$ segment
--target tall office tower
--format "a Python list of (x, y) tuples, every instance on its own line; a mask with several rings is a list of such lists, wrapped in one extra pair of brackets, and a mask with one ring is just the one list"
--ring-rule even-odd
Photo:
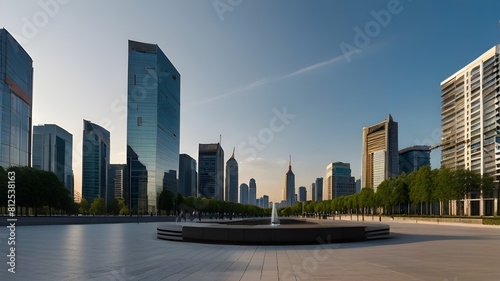
[(315, 183), (316, 191), (316, 201), (319, 202), (323, 201), (323, 196), (324, 192), (323, 191), (324, 187), (323, 183), (323, 179), (324, 178), (321, 177), (317, 178)]
[(311, 195), (312, 197), (311, 199), (314, 203), (316, 200), (316, 185), (314, 181), (311, 185)]
[(36, 169), (52, 172), (56, 174), (60, 181), (62, 181), (70, 193), (72, 199), (74, 196), (74, 180), (72, 166), (72, 154), (73, 150), (72, 139), (72, 135), (62, 128), (53, 124), (37, 125), (33, 127), (33, 153), (32, 166)]
[(326, 169), (325, 198), (327, 200), (331, 200), (340, 196), (350, 195), (356, 193), (356, 185), (354, 177), (351, 176), (351, 171), (349, 163), (336, 162), (328, 164)]
[(107, 203), (107, 175), (110, 162), (110, 132), (98, 125), (86, 120), (84, 120), (82, 159), (82, 197), (91, 203), (97, 198), (103, 198)]
[(357, 179), (355, 182), (356, 186), (356, 192), (360, 192), (361, 190), (361, 179)]
[(33, 63), (31, 58), (28, 54), (11, 35), (7, 30), (0, 28), (0, 133), (0, 166), (7, 168), (11, 166), (31, 166), (32, 109), (33, 89)]
[(298, 190), (299, 190), (299, 201), (302, 202), (306, 202), (307, 200), (307, 192), (306, 187), (302, 186), (300, 186)]
[(201, 197), (210, 198), (214, 198), (221, 201), (223, 200), (224, 172), (224, 152), (219, 142), (215, 144), (199, 144), (198, 174), (199, 175), (198, 186), (198, 195)]
[(129, 193), (127, 185), (128, 183), (127, 175), (128, 177), (127, 164), (110, 164), (108, 171), (108, 180), (107, 197), (107, 201), (111, 200), (114, 198), (119, 199), (123, 199), (126, 205), (129, 206)]
[(255, 205), (256, 205), (256, 183), (255, 179), (251, 178), (249, 182), (248, 204)]
[(268, 207), (269, 209), (269, 196), (267, 195), (263, 195), (261, 198), (260, 203), (261, 201), (261, 208), (267, 209)]
[(155, 44), (149, 44), (132, 41), (128, 41), (128, 99), (127, 122), (127, 164), (129, 168), (129, 176), (131, 195), (131, 209), (140, 213), (157, 213), (157, 194), (164, 190), (169, 190), (176, 193), (177, 189), (177, 172), (179, 168), (180, 108), (180, 74), (159, 47)]
[(238, 202), (238, 164), (234, 157), (234, 148), (233, 151), (231, 158), (226, 162), (226, 173), (225, 192), (225, 196), (224, 194), (225, 201), (236, 203)]
[(197, 197), (197, 179), (196, 164), (196, 160), (190, 156), (186, 154), (180, 154), (179, 159), (179, 179), (178, 192), (183, 196), (187, 197), (192, 196)]
[(286, 201), (286, 206), (291, 206), (295, 204), (295, 177), (293, 171), (292, 173), (291, 161), (291, 157), (290, 155), (289, 165), (289, 169), (285, 177), (285, 185), (283, 191), (283, 200)]
[(393, 121), (392, 115), (389, 115), (387, 119), (382, 122), (369, 127), (363, 127), (363, 141), (362, 176), (362, 180), (363, 188), (368, 187), (376, 189), (379, 184), (386, 179), (393, 177), (397, 177), (399, 173), (398, 132), (398, 123)]
[(483, 198), (483, 194), (472, 193), (467, 196), (465, 203), (470, 205), (469, 214), (486, 215), (498, 214), (499, 205), (498, 194), (498, 183), (500, 172), (500, 132), (498, 128), (500, 110), (497, 103), (500, 98), (500, 80), (499, 75), (500, 45), (496, 45), (441, 83), (441, 98), (442, 102), (441, 111), (441, 165), (451, 169), (465, 169), (482, 174), (487, 174), (495, 178), (495, 193), (493, 197)]
[(399, 164), (400, 174), (404, 172), (404, 173), (408, 174), (414, 171), (417, 171), (420, 167), (425, 166), (430, 166), (430, 157), (431, 147), (426, 145), (418, 145), (403, 149), (399, 151)]
[(240, 202), (238, 203), (244, 204), (248, 204), (248, 185), (246, 183), (242, 183), (240, 186)]

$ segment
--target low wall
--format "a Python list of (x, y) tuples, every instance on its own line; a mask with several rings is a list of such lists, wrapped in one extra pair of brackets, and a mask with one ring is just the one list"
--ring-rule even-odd
[[(477, 224), (482, 225), (482, 218), (438, 218), (416, 217), (401, 217), (397, 216), (395, 217), (387, 216), (383, 216), (379, 217), (378, 215), (373, 216), (369, 215), (364, 215), (364, 221), (396, 222), (419, 223), (433, 223), (437, 224), (444, 223), (456, 223)], [(354, 213), (351, 219), (351, 215), (345, 215), (333, 217), (329, 217), (328, 219), (342, 220), (363, 221), (363, 217), (360, 215), (356, 216)]]
[[(121, 223), (135, 223), (158, 222), (170, 222), (175, 221), (176, 217), (172, 216), (102, 216), (39, 216), (35, 217), (15, 217), (16, 221), (16, 226), (41, 225), (52, 225), (75, 224), (98, 224)], [(11, 218), (10, 217), (4, 216), (0, 216), (0, 226), (5, 226), (11, 223), (6, 220)]]

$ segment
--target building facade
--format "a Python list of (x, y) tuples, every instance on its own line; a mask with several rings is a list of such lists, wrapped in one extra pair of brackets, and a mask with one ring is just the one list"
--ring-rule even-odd
[(225, 201), (236, 203), (238, 202), (238, 185), (239, 187), (238, 178), (238, 164), (234, 157), (234, 148), (233, 151), (232, 155), (228, 161), (226, 163), (226, 176), (225, 189), (225, 193), (224, 197)]
[(188, 197), (190, 196), (197, 197), (197, 179), (196, 164), (197, 166), (196, 160), (187, 154), (180, 154), (179, 159), (179, 171), (178, 192), (183, 196)]
[(126, 205), (129, 206), (129, 202), (130, 202), (128, 186), (127, 187), (128, 182), (127, 175), (128, 177), (127, 164), (109, 164), (108, 175), (107, 201), (114, 199), (114, 198), (119, 199), (123, 199)]
[(110, 163), (110, 132), (98, 125), (86, 120), (84, 120), (82, 159), (82, 197), (86, 199), (91, 204), (96, 198), (103, 198), (107, 202), (106, 198), (107, 194), (108, 178), (107, 176)]
[(312, 197), (311, 199), (314, 203), (316, 200), (316, 184), (314, 181), (311, 185), (311, 197)]
[(198, 173), (198, 195), (201, 197), (210, 198), (214, 198), (221, 201), (223, 200), (224, 188), (224, 152), (219, 142), (211, 144), (199, 144)]
[(486, 174), (492, 176), (495, 182), (495, 190), (493, 194), (485, 196), (479, 192), (473, 192), (457, 204), (453, 212), (474, 215), (489, 215), (498, 214), (499, 207), (498, 192), (498, 183), (500, 172), (500, 141), (499, 120), (500, 110), (497, 103), (500, 98), (500, 80), (499, 75), (500, 45), (496, 45), (448, 78), (441, 83), (441, 134), (442, 138), (441, 145), (441, 165), (451, 169), (464, 169), (481, 174)]
[(246, 183), (242, 183), (240, 186), (240, 199), (239, 203), (244, 204), (248, 204), (248, 190), (249, 188), (247, 184)]
[(331, 200), (336, 198), (340, 196), (345, 196), (350, 195), (356, 193), (356, 185), (354, 177), (351, 176), (351, 171), (349, 163), (336, 162), (328, 164), (326, 169), (325, 198), (327, 200)]
[(248, 204), (255, 205), (257, 205), (256, 199), (257, 190), (256, 183), (255, 179), (251, 178), (249, 182), (248, 200)]
[(323, 201), (323, 196), (324, 192), (323, 191), (324, 187), (323, 183), (324, 181), (322, 177), (318, 177), (320, 178), (316, 178), (315, 185), (316, 190), (315, 201), (319, 202)]
[(74, 198), (74, 179), (72, 165), (73, 141), (73, 136), (69, 132), (58, 126), (53, 124), (37, 125), (33, 127), (33, 151), (32, 168), (52, 172), (56, 174), (60, 181), (62, 181), (70, 193), (70, 197)]
[(307, 200), (307, 191), (306, 187), (302, 186), (300, 186), (298, 190), (299, 190), (299, 201), (302, 202), (306, 202)]
[(283, 189), (283, 199), (286, 203), (286, 206), (291, 206), (295, 204), (295, 176), (292, 170), (291, 162), (291, 158), (290, 156), (289, 165), (289, 169), (286, 174), (285, 177), (285, 185)]
[(157, 213), (157, 195), (165, 189), (171, 191), (175, 194), (177, 190), (177, 172), (179, 168), (180, 108), (180, 74), (163, 52), (156, 44), (150, 44), (133, 41), (128, 41), (128, 86), (127, 129), (127, 164), (129, 168), (129, 175), (131, 194), (131, 210), (141, 213)]
[(362, 182), (363, 188), (368, 187), (376, 189), (379, 184), (386, 179), (399, 176), (398, 130), (398, 123), (394, 121), (390, 114), (387, 119), (379, 123), (369, 127), (363, 127), (363, 138), (362, 143), (363, 147), (362, 160)]
[(404, 173), (409, 174), (412, 172), (417, 171), (420, 167), (425, 166), (430, 166), (430, 157), (431, 147), (424, 145), (417, 145), (419, 146), (414, 146), (403, 149), (399, 151), (399, 164), (400, 174), (404, 172)]
[(0, 166), (7, 168), (11, 166), (26, 166), (31, 167), (32, 121), (33, 77), (33, 62), (31, 58), (7, 30), (0, 28), (0, 133)]

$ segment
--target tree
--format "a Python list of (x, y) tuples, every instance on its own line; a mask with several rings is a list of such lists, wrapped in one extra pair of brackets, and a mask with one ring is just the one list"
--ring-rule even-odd
[(158, 205), (159, 211), (168, 211), (173, 210), (174, 206), (174, 197), (172, 192), (168, 190), (164, 190), (159, 194), (158, 199)]
[(377, 192), (376, 193), (377, 199), (381, 206), (383, 207), (384, 213), (389, 214), (391, 213), (391, 200), (392, 194), (393, 192), (392, 187), (390, 182), (394, 180), (391, 179), (386, 179), (388, 180), (384, 180), (382, 183), (381, 182), (377, 188)]
[[(423, 214), (422, 205), (425, 202), (430, 211), (430, 204), (433, 198), (432, 185), (433, 187), (432, 176), (430, 166), (423, 166), (418, 169), (415, 173), (413, 180), (410, 185), (410, 200), (414, 203), (421, 205), (420, 213)], [(428, 215), (431, 212), (427, 212)]]
[[(394, 206), (398, 206), (398, 213), (401, 213), (401, 204), (408, 204), (409, 202), (409, 194), (408, 179), (407, 174), (403, 173), (397, 177), (392, 191), (391, 198), (391, 205)], [(408, 211), (409, 213), (409, 209), (408, 207)]]
[(89, 203), (88, 202), (85, 198), (82, 198), (80, 202), (80, 206), (79, 211), (81, 214), (86, 215), (89, 213), (90, 207)]
[(107, 213), (113, 215), (118, 215), (120, 211), (119, 201), (117, 198), (113, 198), (109, 200), (108, 199), (107, 209)]
[(90, 207), (90, 212), (95, 215), (104, 215), (106, 214), (106, 210), (105, 201), (103, 198), (96, 198), (92, 203)]

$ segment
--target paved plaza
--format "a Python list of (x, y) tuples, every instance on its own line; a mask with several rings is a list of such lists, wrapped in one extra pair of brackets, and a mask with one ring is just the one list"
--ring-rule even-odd
[(391, 223), (391, 238), (363, 242), (291, 246), (247, 246), (204, 244), (158, 240), (156, 236), (156, 228), (160, 223), (130, 223), (126, 224), (23, 226), (16, 228), (16, 274), (9, 273), (7, 261), (7, 232), (4, 226), (0, 233), (0, 280), (292, 280), (437, 280), (444, 281), (487, 280), (500, 280), (500, 227), (472, 226), (462, 225), (458, 226), (404, 223)]

